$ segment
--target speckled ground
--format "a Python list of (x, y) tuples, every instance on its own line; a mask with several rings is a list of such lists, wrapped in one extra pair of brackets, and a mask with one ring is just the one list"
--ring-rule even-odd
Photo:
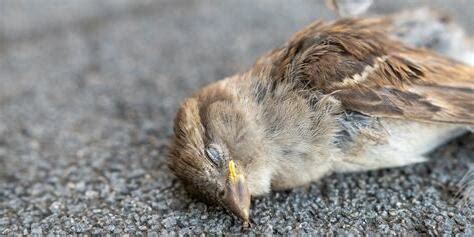
[[(240, 222), (218, 207), (209, 207), (188, 197), (182, 187), (165, 165), (166, 148), (176, 107), (189, 92), (205, 84), (249, 67), (257, 56), (281, 43), (294, 31), (315, 19), (334, 17), (320, 1), (301, 0), (297, 1), (211, 1), (79, 0), (71, 1), (49, 0), (45, 1), (3, 0), (0, 4), (0, 234), (19, 233), (122, 233), (126, 232), (195, 234), (206, 233), (363, 233), (372, 232), (392, 234), (411, 233), (445, 234), (462, 233), (468, 236), (473, 234), (473, 207), (459, 205), (459, 182), (474, 160), (474, 135), (466, 135), (435, 151), (430, 162), (409, 167), (361, 173), (333, 175), (313, 184), (309, 188), (271, 194), (253, 201), (252, 216), (256, 225), (250, 229), (242, 229)], [(472, 33), (474, 20), (471, 16), (474, 6), (473, 1), (457, 1), (455, 5), (449, 1), (408, 1), (379, 1), (371, 10), (382, 13), (425, 4), (446, 8)]]

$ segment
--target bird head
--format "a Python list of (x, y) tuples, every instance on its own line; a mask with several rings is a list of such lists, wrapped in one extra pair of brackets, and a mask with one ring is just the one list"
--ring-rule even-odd
[(174, 128), (174, 137), (170, 154), (170, 168), (182, 182), (189, 193), (208, 203), (221, 205), (248, 223), (251, 195), (247, 181), (248, 168), (253, 158), (258, 152), (258, 144), (256, 130), (253, 122), (249, 116), (249, 111), (238, 106), (235, 102), (235, 98), (221, 82), (204, 88), (192, 97), (187, 99), (181, 106), (176, 116)]

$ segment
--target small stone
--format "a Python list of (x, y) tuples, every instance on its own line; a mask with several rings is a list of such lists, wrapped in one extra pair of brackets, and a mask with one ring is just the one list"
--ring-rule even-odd
[(116, 226), (114, 225), (109, 225), (105, 227), (107, 231), (108, 230), (109, 232), (113, 232), (116, 228)]
[(463, 226), (464, 224), (465, 226), (465, 222), (466, 222), (464, 218), (463, 219), (460, 215), (456, 215), (454, 218), (455, 222), (458, 224)]
[(267, 224), (264, 229), (264, 232), (267, 233), (273, 233), (273, 226), (269, 224)]
[(53, 213), (57, 214), (58, 213), (63, 209), (63, 205), (61, 201), (57, 201), (53, 202), (49, 207), (49, 210)]
[(79, 192), (84, 192), (86, 187), (86, 186), (85, 182), (81, 181), (82, 182), (79, 182), (75, 184), (72, 185), (78, 193)]
[(33, 234), (41, 235), (42, 233), (42, 229), (40, 225), (36, 223), (32, 225), (31, 230), (31, 234), (35, 235)]
[(99, 214), (102, 213), (102, 210), (100, 209), (94, 209), (91, 211), (95, 214)]
[(168, 217), (164, 219), (163, 219), (161, 223), (162, 223), (162, 225), (166, 228), (170, 228), (176, 225), (176, 219), (173, 217)]
[(309, 225), (307, 222), (303, 222), (299, 224), (298, 228), (303, 229), (307, 228)]
[(98, 192), (97, 192), (93, 190), (88, 190), (89, 191), (86, 191), (85, 195), (87, 200), (88, 199), (93, 199), (97, 197), (98, 197)]
[(137, 170), (132, 170), (131, 172), (127, 174), (127, 176), (129, 179), (138, 178), (144, 176), (146, 174), (145, 170), (141, 169), (135, 169)]
[(6, 225), (10, 224), (10, 222), (9, 218), (5, 217), (1, 218), (0, 219), (0, 227), (2, 225), (6, 226)]

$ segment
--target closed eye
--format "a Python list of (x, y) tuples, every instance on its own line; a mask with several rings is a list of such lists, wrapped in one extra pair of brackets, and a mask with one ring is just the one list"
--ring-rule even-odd
[(219, 152), (217, 148), (213, 147), (209, 147), (205, 149), (206, 155), (209, 160), (215, 165), (218, 166), (220, 166), (223, 160), (221, 153)]

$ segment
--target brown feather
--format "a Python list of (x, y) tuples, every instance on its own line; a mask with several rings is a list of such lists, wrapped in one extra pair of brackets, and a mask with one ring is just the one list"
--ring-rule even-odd
[(328, 24), (317, 22), (296, 33), (284, 46), (273, 51), (259, 59), (254, 70), (266, 66), (271, 66), (270, 78), (277, 81), (287, 80), (296, 82), (303, 88), (315, 90), (328, 94), (332, 94), (341, 101), (345, 109), (356, 111), (368, 115), (379, 117), (401, 118), (414, 120), (469, 124), (474, 124), (474, 69), (459, 62), (446, 58), (428, 50), (411, 48), (392, 38), (390, 32), (392, 22), (391, 17), (366, 19), (347, 19)]

